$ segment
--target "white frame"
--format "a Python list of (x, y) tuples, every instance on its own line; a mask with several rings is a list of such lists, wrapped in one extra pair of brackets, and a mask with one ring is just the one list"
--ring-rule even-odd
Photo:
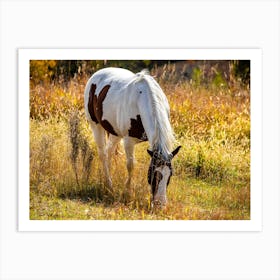
[[(18, 55), (19, 107), (18, 123), (19, 133), (19, 177), (18, 198), (19, 202), (18, 215), (18, 231), (75, 231), (79, 228), (79, 231), (262, 231), (262, 225), (262, 124), (262, 53), (260, 49), (18, 49)], [(245, 59), (251, 61), (251, 220), (191, 220), (183, 221), (179, 220), (167, 221), (147, 221), (143, 220), (131, 221), (94, 220), (78, 221), (70, 220), (64, 221), (50, 220), (30, 220), (29, 217), (29, 61), (37, 59), (44, 60), (50, 59), (73, 60), (105, 60), (121, 59), (130, 60), (147, 59), (162, 60), (166, 59), (175, 60), (181, 59), (188, 60), (238, 60)]]

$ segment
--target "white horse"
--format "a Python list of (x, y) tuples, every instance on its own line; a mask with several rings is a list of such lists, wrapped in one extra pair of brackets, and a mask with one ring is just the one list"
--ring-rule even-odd
[[(145, 71), (135, 74), (128, 70), (110, 67), (97, 71), (88, 81), (85, 90), (85, 108), (86, 116), (92, 129), (97, 147), (99, 156), (103, 166), (107, 185), (112, 189), (112, 182), (110, 174), (110, 167), (111, 157), (119, 141), (123, 139), (127, 162), (128, 177), (125, 186), (130, 187), (133, 168), (134, 154), (134, 145), (142, 141), (149, 141), (150, 147), (149, 153), (151, 157), (151, 161), (148, 173), (148, 181), (151, 186), (151, 190), (154, 204), (161, 205), (165, 205), (167, 201), (166, 194), (166, 190), (172, 174), (172, 169), (171, 160), (178, 152), (181, 146), (172, 151), (172, 147), (174, 140), (174, 136), (169, 119), (169, 105), (166, 97), (162, 90), (154, 78)], [(108, 139), (105, 135), (109, 133)]]

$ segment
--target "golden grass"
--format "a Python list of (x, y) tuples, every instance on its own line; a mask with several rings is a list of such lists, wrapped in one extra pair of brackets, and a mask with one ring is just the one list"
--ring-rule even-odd
[(161, 85), (168, 97), (171, 109), (171, 121), (177, 140), (183, 147), (174, 160), (174, 173), (168, 191), (168, 207), (161, 211), (153, 212), (150, 207), (150, 196), (147, 175), (149, 157), (146, 151), (148, 144), (144, 143), (136, 145), (136, 163), (132, 186), (130, 190), (125, 189), (124, 183), (126, 175), (125, 158), (121, 145), (112, 162), (113, 193), (109, 193), (103, 183), (102, 170), (93, 138), (83, 112), (83, 89), (88, 77), (84, 77), (77, 82), (74, 78), (67, 86), (60, 84), (31, 86), (30, 114), (30, 219), (122, 219), (128, 220), (143, 219), (177, 219), (182, 220), (195, 219), (213, 220), (230, 219), (239, 220), (250, 219), (250, 99), (249, 92), (243, 89), (195, 86), (186, 82), (174, 83), (160, 79)]

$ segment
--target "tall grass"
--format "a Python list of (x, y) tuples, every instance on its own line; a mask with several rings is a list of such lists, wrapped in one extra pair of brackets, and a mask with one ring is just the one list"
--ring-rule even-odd
[(150, 207), (150, 190), (147, 181), (147, 173), (149, 158), (146, 152), (148, 144), (144, 143), (136, 145), (136, 165), (131, 189), (127, 190), (124, 183), (126, 175), (125, 158), (122, 146), (119, 147), (112, 162), (113, 193), (109, 193), (104, 185), (103, 174), (96, 147), (83, 110), (83, 90), (88, 78), (86, 75), (74, 78), (68, 83), (39, 84), (31, 86), (30, 99), (30, 219), (250, 219), (250, 91), (235, 83), (232, 87), (217, 84), (203, 85), (189, 81), (178, 80), (175, 76), (176, 72), (166, 66), (161, 75), (156, 68), (152, 73), (160, 83), (169, 100), (171, 111), (171, 121), (177, 140), (183, 147), (174, 160), (174, 173), (168, 191), (169, 204), (166, 209), (154, 213)]

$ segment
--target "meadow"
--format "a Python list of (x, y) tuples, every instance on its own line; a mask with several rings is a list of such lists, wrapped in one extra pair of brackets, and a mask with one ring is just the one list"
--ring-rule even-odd
[(85, 84), (90, 76), (86, 73), (79, 73), (70, 79), (63, 79), (56, 81), (30, 82), (30, 219), (39, 220), (82, 220), (86, 219), (117, 220), (167, 219), (186, 220), (250, 220), (250, 89), (233, 77), (230, 84), (224, 82), (218, 74), (207, 85), (201, 82), (200, 72), (196, 72), (192, 79), (178, 79), (171, 75), (177, 71), (173, 65), (165, 65), (160, 73), (157, 68), (151, 70), (168, 98), (171, 111), (171, 123), (175, 133), (177, 144), (183, 147), (173, 161), (174, 173), (168, 188), (168, 205), (164, 210), (152, 211), (150, 203), (150, 188), (147, 181), (147, 174), (149, 162), (149, 156), (146, 151), (148, 147), (147, 142), (136, 145), (135, 153), (136, 163), (131, 189), (126, 189), (124, 184), (126, 176), (125, 157), (122, 145), (119, 146), (112, 162), (113, 193), (109, 192), (103, 182), (103, 175), (92, 133), (85, 117), (83, 95)]

